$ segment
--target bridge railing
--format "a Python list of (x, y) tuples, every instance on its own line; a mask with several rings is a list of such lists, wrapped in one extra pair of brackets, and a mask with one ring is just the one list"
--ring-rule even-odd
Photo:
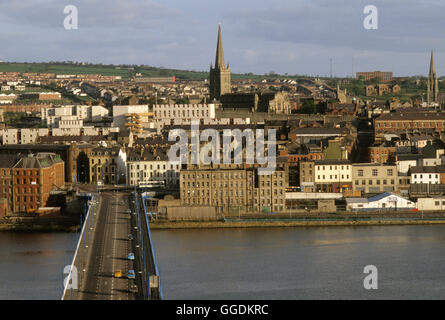
[(81, 243), (87, 241), (84, 236), (89, 233), (90, 223), (90, 218), (92, 214), (93, 208), (96, 204), (98, 200), (95, 199), (95, 195), (92, 195), (91, 200), (89, 203), (87, 213), (84, 220), (79, 238), (73, 259), (69, 269), (69, 272), (66, 278), (64, 278), (63, 285), (64, 290), (62, 295), (61, 300), (66, 300), (67, 296), (68, 289), (73, 290), (78, 290), (80, 281), (78, 275), (79, 268), (76, 267), (76, 265), (80, 265), (80, 263), (75, 263), (80, 260)]

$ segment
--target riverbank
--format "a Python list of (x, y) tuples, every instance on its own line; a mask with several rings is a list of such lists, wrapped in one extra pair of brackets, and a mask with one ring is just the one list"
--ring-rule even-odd
[(76, 232), (79, 228), (79, 224), (72, 219), (63, 217), (47, 219), (43, 218), (33, 218), (26, 217), (22, 218), (18, 218), (0, 219), (0, 232), (5, 231), (30, 232)]
[(348, 226), (371, 226), (394, 225), (424, 225), (445, 224), (445, 220), (428, 220), (381, 220), (359, 221), (348, 220), (342, 221), (238, 221), (240, 222), (232, 221), (228, 222), (222, 221), (213, 221), (191, 222), (182, 221), (180, 222), (152, 222), (150, 226), (152, 230), (175, 229), (207, 229), (230, 228), (252, 228), (295, 227), (309, 227)]

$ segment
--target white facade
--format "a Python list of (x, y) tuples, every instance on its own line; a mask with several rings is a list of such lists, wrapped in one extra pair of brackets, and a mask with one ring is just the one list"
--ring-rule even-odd
[(18, 144), (18, 129), (3, 129), (2, 132), (3, 141), (3, 145), (16, 144)]
[(53, 128), (52, 131), (52, 136), (76, 136), (80, 135), (81, 131), (81, 129), (79, 128)]
[(179, 175), (180, 169), (179, 164), (175, 165), (171, 164), (168, 160), (154, 160), (152, 161), (142, 160), (140, 161), (129, 161), (127, 164), (127, 184), (132, 186), (140, 183), (152, 181), (164, 181), (167, 186), (176, 186), (179, 182)]
[(416, 166), (417, 166), (417, 160), (398, 160), (397, 163), (397, 167), (398, 173), (403, 174), (408, 174), (410, 168)]
[(356, 211), (367, 210), (371, 211), (376, 210), (376, 211), (383, 210), (411, 210), (416, 208), (416, 203), (404, 198), (394, 194), (386, 192), (386, 193), (381, 194), (367, 199), (363, 198), (346, 198), (347, 210), (352, 211)]
[(116, 105), (114, 106), (113, 107), (113, 127), (124, 128), (125, 128), (125, 123), (127, 123), (127, 119), (126, 114), (146, 114), (150, 112), (150, 109), (148, 105)]
[(352, 168), (351, 164), (315, 164), (314, 169), (315, 167), (315, 183), (346, 183), (348, 182), (352, 183)]
[(431, 198), (418, 198), (417, 201), (417, 209), (420, 211), (444, 211), (445, 209), (445, 197), (435, 197)]
[(192, 120), (196, 120), (204, 122), (209, 121), (216, 118), (215, 109), (215, 104), (166, 104), (164, 105), (154, 105), (153, 109), (156, 126), (159, 132), (164, 126), (169, 125), (187, 125), (191, 124)]
[(44, 136), (49, 136), (49, 129), (43, 128), (23, 128), (19, 129), (5, 129), (1, 130), (1, 134), (3, 138), (3, 145), (14, 144), (32, 144), (36, 143), (39, 137)]
[(440, 174), (436, 172), (429, 172), (425, 173), (411, 173), (411, 184), (440, 184)]
[(43, 121), (50, 127), (66, 127), (69, 121), (77, 121), (78, 123), (72, 125), (81, 128), (83, 125), (83, 121), (88, 122), (95, 122), (102, 121), (104, 117), (109, 116), (109, 111), (105, 108), (101, 106), (72, 105), (71, 105), (42, 109), (41, 114), (42, 121)]

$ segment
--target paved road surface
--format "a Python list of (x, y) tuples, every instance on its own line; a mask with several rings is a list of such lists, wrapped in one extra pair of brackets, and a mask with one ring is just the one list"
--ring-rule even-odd
[[(133, 300), (139, 297), (136, 294), (130, 291), (130, 286), (136, 284), (136, 280), (127, 278), (127, 273), (129, 269), (134, 269), (133, 262), (127, 259), (128, 253), (133, 251), (132, 246), (132, 241), (128, 240), (128, 235), (132, 233), (131, 226), (131, 214), (125, 213), (125, 210), (129, 208), (129, 194), (125, 193), (109, 192), (102, 192), (100, 199), (100, 209), (94, 224), (94, 228), (91, 233), (94, 233), (94, 241), (89, 249), (89, 253), (87, 257), (87, 278), (83, 280), (80, 295), (80, 300)], [(114, 277), (114, 273), (117, 269), (122, 271), (122, 277), (118, 278)]]

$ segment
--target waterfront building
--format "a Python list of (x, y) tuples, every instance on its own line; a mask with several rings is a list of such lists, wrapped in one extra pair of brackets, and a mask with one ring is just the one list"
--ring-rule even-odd
[(285, 211), (285, 191), (287, 187), (286, 170), (282, 168), (278, 168), (275, 172), (270, 175), (259, 175), (256, 169), (252, 168), (212, 169), (193, 169), (181, 170), (180, 175), (180, 188), (181, 204), (192, 206), (213, 206), (217, 207), (220, 213), (261, 212), (280, 212)]
[(352, 167), (350, 161), (346, 160), (322, 160), (320, 161), (315, 161), (315, 168), (314, 179), (316, 190), (319, 192), (341, 192), (352, 189)]
[(158, 151), (157, 149), (151, 150), (143, 148), (139, 150), (131, 149), (127, 149), (127, 185), (133, 186), (151, 182), (162, 182), (167, 188), (174, 188), (179, 186), (179, 177), (180, 165), (170, 163), (167, 155), (163, 152)]
[(353, 191), (360, 191), (363, 193), (369, 193), (373, 194), (384, 192), (394, 192), (398, 190), (398, 184), (397, 167), (396, 165), (372, 163), (352, 164), (352, 183)]
[(65, 165), (60, 156), (53, 153), (37, 153), (39, 154), (23, 157), (16, 163), (12, 169), (13, 175), (13, 204), (14, 212), (28, 212), (31, 210), (35, 210), (41, 207), (46, 207), (52, 192), (61, 189), (65, 184), (65, 178), (64, 173), (65, 169)]

